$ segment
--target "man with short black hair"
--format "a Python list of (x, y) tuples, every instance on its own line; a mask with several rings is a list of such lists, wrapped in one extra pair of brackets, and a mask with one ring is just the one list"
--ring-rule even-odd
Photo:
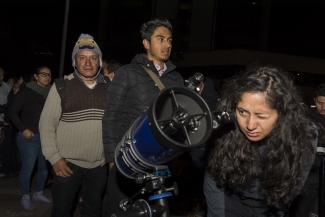
[(103, 60), (102, 74), (110, 79), (110, 81), (112, 81), (116, 72), (121, 66), (121, 64), (114, 60)]
[(155, 83), (151, 78), (148, 73), (143, 67), (155, 73), (165, 87), (178, 86), (183, 86), (183, 77), (176, 71), (176, 67), (169, 59), (172, 47), (172, 26), (168, 20), (155, 19), (145, 23), (141, 27), (142, 42), (147, 54), (137, 54), (133, 59), (130, 64), (124, 65), (119, 68), (110, 86), (108, 93), (107, 102), (103, 119), (103, 139), (105, 154), (105, 160), (109, 164), (110, 168), (108, 185), (106, 191), (109, 196), (107, 203), (108, 205), (108, 212), (107, 216), (120, 211), (118, 207), (120, 200), (130, 196), (136, 191), (140, 188), (131, 189), (135, 180), (127, 181), (126, 178), (120, 175), (114, 165), (114, 155), (115, 149), (122, 138), (134, 121), (143, 114), (156, 97), (160, 91)]
[(324, 153), (325, 147), (325, 84), (320, 84), (314, 92), (314, 96), (315, 108), (311, 108), (309, 112), (310, 117), (314, 122), (318, 130), (317, 154), (316, 154), (314, 162), (304, 185), (304, 188), (301, 193), (293, 203), (293, 205), (290, 211), (290, 216), (300, 217), (311, 216), (318, 216), (318, 206), (319, 184), (320, 158)]
[(316, 91), (315, 92), (315, 97), (314, 99), (316, 108), (319, 113), (319, 114), (323, 116), (324, 119), (325, 117), (325, 84), (322, 84), (318, 86)]

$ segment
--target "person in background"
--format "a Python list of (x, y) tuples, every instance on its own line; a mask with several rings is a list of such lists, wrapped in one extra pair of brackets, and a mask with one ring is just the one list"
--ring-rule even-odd
[(320, 117), (320, 120), (322, 115), (322, 118), (325, 119), (325, 84), (320, 84), (315, 92), (314, 100), (317, 112), (321, 115)]
[[(5, 73), (3, 69), (1, 67), (0, 69), (0, 106), (2, 106), (6, 104), (7, 102), (7, 98), (12, 87), (5, 82), (3, 81)], [(4, 121), (4, 111), (0, 112), (0, 121)]]
[[(7, 107), (8, 111), (6, 112), (9, 113), (9, 110), (12, 103), (17, 93), (24, 88), (25, 88), (26, 84), (32, 80), (33, 76), (27, 73), (24, 73), (20, 75), (18, 80), (17, 81), (14, 85), (11, 91), (8, 96), (8, 100)], [(8, 114), (6, 117), (5, 115), (5, 122), (10, 123), (11, 129), (11, 134), (12, 142), (14, 146), (15, 152), (16, 165), (18, 173), (21, 169), (22, 166), (21, 157), (19, 149), (17, 145), (17, 135), (19, 131), (16, 126), (13, 125), (10, 119)]]
[[(48, 169), (44, 155), (42, 154), (40, 136), (38, 125), (41, 113), (43, 108), (48, 94), (51, 87), (50, 83), (52, 79), (52, 76), (50, 68), (46, 66), (39, 66), (33, 74), (33, 79), (31, 82), (27, 83), (25, 88), (18, 92), (10, 107), (9, 113), (9, 117), (13, 125), (17, 127), (19, 131), (17, 137), (17, 143), (22, 159), (22, 167), (20, 173), (19, 179), (22, 196), (21, 204), (25, 210), (31, 211), (35, 211), (35, 206), (32, 201), (38, 201), (48, 203), (52, 201), (43, 194), (44, 187), (48, 174)], [(36, 186), (32, 197), (30, 196), (31, 176), (37, 160), (37, 169), (38, 169), (36, 181)]]
[(19, 82), (17, 78), (11, 78), (16, 81), (13, 85), (13, 87), (8, 95), (7, 99), (7, 103), (3, 106), (4, 112), (4, 133), (4, 137), (0, 145), (0, 153), (2, 162), (2, 166), (0, 172), (0, 178), (7, 177), (11, 177), (18, 176), (21, 168), (21, 162), (18, 148), (17, 147), (16, 140), (17, 132), (16, 127), (12, 125), (9, 117), (8, 113), (10, 106), (19, 90), (19, 86), (20, 86)]
[(294, 202), (292, 207), (290, 209), (290, 217), (301, 217), (318, 216), (318, 207), (319, 183), (320, 161), (320, 157), (323, 157), (325, 153), (324, 148), (325, 150), (325, 84), (321, 84), (315, 89), (314, 96), (315, 108), (310, 108), (309, 113), (311, 120), (314, 122), (318, 129), (318, 136), (317, 153), (314, 162), (307, 179), (303, 189), (301, 193)]
[(230, 79), (223, 87), (220, 100), (217, 106), (217, 111), (235, 112), (237, 120), (231, 127), (225, 128), (216, 141), (214, 147), (209, 155), (207, 169), (204, 182), (204, 191), (207, 203), (208, 217), (225, 216), (229, 217), (246, 216), (284, 216), (291, 203), (300, 192), (311, 168), (314, 159), (317, 142), (317, 128), (308, 117), (308, 108), (301, 104), (301, 97), (294, 84), (289, 81), (286, 71), (272, 66), (264, 66), (253, 64), (240, 74)]
[[(2, 162), (2, 166), (0, 172), (0, 178), (9, 177), (13, 177), (18, 176), (21, 169), (21, 159), (19, 150), (17, 146), (16, 140), (18, 129), (13, 125), (12, 125), (8, 114), (10, 106), (19, 90), (25, 87), (26, 82), (30, 82), (32, 76), (28, 74), (22, 74), (19, 78), (13, 85), (7, 97), (7, 103), (0, 106), (0, 113), (4, 113), (4, 119), (1, 130), (2, 136), (1, 134), (0, 154)], [(13, 76), (11, 80), (15, 80), (17, 78)]]
[(107, 68), (108, 76), (111, 81), (112, 81), (115, 75), (115, 74), (117, 71), (121, 66), (122, 65), (114, 60), (110, 60), (108, 63)]
[(102, 62), (101, 74), (104, 76), (108, 77), (108, 69), (107, 71), (108, 62), (111, 60), (103, 59)]
[(11, 77), (9, 78), (8, 78), (6, 83), (10, 86), (13, 87), (13, 85), (17, 82), (18, 78), (16, 77)]
[(114, 60), (103, 60), (103, 63), (102, 74), (107, 77), (112, 81), (116, 71), (121, 67), (121, 64), (117, 62)]
[(3, 132), (2, 142), (0, 148), (2, 159), (2, 166), (1, 170), (0, 177), (13, 177), (18, 176), (21, 169), (21, 158), (19, 150), (17, 144), (16, 139), (17, 141), (17, 135), (19, 130), (12, 124), (8, 114), (11, 105), (18, 91), (24, 88), (27, 82), (30, 82), (32, 76), (28, 74), (22, 74), (13, 86), (7, 98), (7, 103), (0, 107), (3, 107), (4, 115), (3, 128), (4, 134)]

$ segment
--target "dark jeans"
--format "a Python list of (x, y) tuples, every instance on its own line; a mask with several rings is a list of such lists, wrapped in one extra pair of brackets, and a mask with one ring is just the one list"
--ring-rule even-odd
[(51, 217), (71, 217), (70, 212), (72, 211), (73, 203), (79, 188), (81, 187), (82, 206), (81, 213), (81, 217), (100, 217), (101, 215), (102, 197), (106, 186), (107, 174), (107, 166), (93, 168), (89, 169), (80, 167), (69, 162), (67, 164), (74, 173), (69, 177), (62, 178), (56, 175), (53, 171), (52, 197), (53, 203), (53, 208), (52, 212)]
[(19, 131), (13, 124), (11, 127), (11, 136), (12, 142), (14, 149), (16, 163), (17, 171), (20, 171), (22, 167), (21, 155), (17, 144), (17, 136)]
[(34, 134), (34, 137), (28, 139), (23, 136), (22, 132), (19, 132), (17, 136), (17, 144), (21, 154), (22, 160), (22, 168), (19, 177), (20, 184), (20, 188), (22, 195), (30, 195), (31, 177), (32, 173), (35, 167), (36, 160), (37, 162), (37, 180), (36, 187), (34, 192), (39, 192), (44, 190), (44, 187), (48, 173), (48, 169), (45, 158), (43, 154), (41, 149), (40, 134)]
[(16, 164), (15, 149), (16, 144), (14, 144), (12, 138), (12, 134), (11, 127), (5, 127), (3, 128), (4, 134), (4, 138), (0, 146), (0, 153), (2, 164), (1, 173), (8, 175), (12, 174), (18, 171), (17, 168)]

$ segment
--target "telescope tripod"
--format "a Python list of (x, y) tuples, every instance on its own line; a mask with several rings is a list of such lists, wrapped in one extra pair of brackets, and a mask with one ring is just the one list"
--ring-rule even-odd
[[(158, 165), (155, 168), (155, 174), (137, 174), (135, 180), (137, 184), (146, 184), (143, 188), (131, 197), (120, 201), (120, 209), (124, 211), (114, 214), (112, 214), (111, 217), (170, 217), (170, 213), (167, 198), (174, 195), (171, 192), (173, 191), (175, 195), (178, 195), (178, 187), (176, 182), (174, 182), (173, 186), (169, 188), (165, 188), (165, 179), (171, 176), (170, 172), (167, 166), (163, 165)], [(142, 199), (137, 200), (133, 204), (133, 199), (140, 194), (147, 193), (153, 193), (153, 195), (149, 197), (148, 201), (154, 201), (156, 204), (150, 204), (146, 201)]]

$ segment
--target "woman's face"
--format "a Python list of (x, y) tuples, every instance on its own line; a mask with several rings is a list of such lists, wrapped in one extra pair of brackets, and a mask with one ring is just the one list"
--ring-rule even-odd
[(43, 87), (45, 87), (50, 84), (52, 77), (51, 71), (50, 69), (45, 67), (46, 68), (41, 68), (39, 73), (35, 74), (34, 75), (35, 80), (36, 78), (37, 84), (38, 84)]
[(20, 89), (19, 86), (20, 86), (18, 82), (16, 82), (13, 86), (13, 94), (16, 95)]
[(6, 83), (12, 87), (13, 87), (15, 81), (13, 80), (15, 79), (9, 78), (7, 82)]
[(277, 110), (270, 108), (265, 99), (265, 95), (263, 93), (259, 92), (254, 93), (246, 92), (241, 97), (236, 109), (237, 121), (241, 131), (243, 132), (247, 139), (253, 142), (259, 141), (266, 137), (273, 129), (275, 126), (278, 118), (278, 114)]

